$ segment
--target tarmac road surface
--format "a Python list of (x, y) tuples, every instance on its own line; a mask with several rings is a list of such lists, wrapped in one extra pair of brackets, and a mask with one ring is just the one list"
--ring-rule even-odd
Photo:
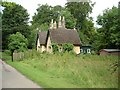
[(0, 81), (1, 81), (0, 84), (1, 83), (2, 81), (2, 86), (1, 84), (0, 85), (1, 86), (3, 87), (1, 88), (41, 88), (41, 87), (37, 85), (37, 84), (30, 80), (20, 73), (15, 69), (1, 60), (0, 61)]

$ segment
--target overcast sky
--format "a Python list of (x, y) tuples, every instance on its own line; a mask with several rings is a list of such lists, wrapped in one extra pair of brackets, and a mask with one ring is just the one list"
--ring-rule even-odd
[[(66, 4), (67, 0), (3, 0), (5, 1), (9, 1), (16, 2), (16, 3), (21, 5), (28, 10), (28, 12), (30, 15), (30, 20), (32, 20), (32, 17), (36, 11), (36, 10), (38, 6), (38, 4), (46, 4), (47, 2), (48, 5), (52, 5), (53, 6), (58, 5), (65, 6), (65, 2)], [(93, 13), (89, 16), (92, 16), (94, 20), (94, 22), (95, 22), (98, 15), (102, 13), (103, 11), (104, 10), (108, 8), (112, 8), (114, 6), (118, 6), (118, 3), (120, 0), (92, 0), (92, 2), (96, 2), (96, 3), (93, 9)]]

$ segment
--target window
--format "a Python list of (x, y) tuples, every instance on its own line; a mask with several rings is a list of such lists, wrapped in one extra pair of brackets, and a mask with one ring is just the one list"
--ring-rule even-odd
[(87, 48), (87, 53), (91, 53), (89, 48), (88, 50)]
[(62, 47), (60, 47), (59, 50), (59, 52), (62, 52)]
[(83, 53), (83, 49), (80, 49), (80, 52)]

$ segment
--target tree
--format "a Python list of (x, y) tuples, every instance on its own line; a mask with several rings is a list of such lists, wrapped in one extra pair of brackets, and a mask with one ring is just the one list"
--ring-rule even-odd
[(41, 29), (38, 30), (42, 31), (46, 31), (45, 30), (47, 31), (49, 27), (50, 26), (46, 23), (44, 23), (40, 25), (37, 27)]
[(93, 42), (93, 35), (95, 34), (95, 30), (93, 21), (92, 17), (89, 16), (89, 15), (92, 11), (92, 9), (95, 3), (93, 3), (90, 1), (86, 2), (67, 2), (66, 5), (66, 9), (68, 9), (76, 20), (76, 24), (75, 26), (79, 34), (82, 44), (85, 45), (92, 44)]
[(5, 7), (3, 11), (2, 18), (2, 41), (3, 49), (7, 49), (7, 43), (8, 45), (7, 37), (8, 39), (9, 35), (14, 34), (17, 32), (19, 32), (27, 38), (29, 38), (30, 32), (31, 34), (30, 29), (28, 23), (28, 21), (29, 17), (28, 19), (29, 13), (28, 15), (27, 10), (20, 5), (17, 4), (13, 2), (3, 2), (0, 4), (4, 7)]
[(120, 46), (120, 38), (119, 40), (120, 36), (120, 32), (119, 28), (120, 30), (120, 25), (119, 21), (120, 17), (119, 18), (118, 8), (116, 7), (112, 7), (112, 9), (108, 9), (104, 10), (103, 15), (99, 15), (97, 19), (97, 23), (102, 26), (102, 27), (97, 30), (97, 34), (99, 38), (100, 39), (95, 40), (98, 42), (95, 44), (99, 44), (98, 49), (107, 48), (119, 48)]
[(71, 29), (73, 29), (74, 28), (76, 24), (76, 20), (70, 12), (71, 11), (69, 11), (66, 9), (65, 9), (60, 12), (62, 17), (63, 15), (65, 18), (65, 24), (66, 28)]
[(28, 38), (29, 43), (28, 47), (29, 49), (33, 49), (34, 48), (35, 49), (37, 44), (37, 40), (39, 29), (37, 28), (38, 29), (34, 28), (31, 24), (30, 29), (31, 27), (31, 33), (29, 39)]
[(68, 2), (66, 3), (66, 7), (71, 13), (74, 17), (75, 18), (77, 19), (76, 26), (77, 29), (81, 30), (85, 30), (86, 28), (85, 21), (86, 23), (87, 18), (89, 18), (89, 15), (92, 11), (92, 9), (94, 5), (95, 4), (90, 1), (86, 2)]
[(54, 6), (52, 10), (54, 16), (53, 19), (57, 21), (57, 24), (59, 20), (59, 16), (64, 16), (65, 18), (65, 24), (66, 28), (73, 29), (74, 28), (76, 24), (76, 20), (67, 8), (63, 7), (59, 5), (55, 6)]
[(39, 28), (40, 30), (40, 25), (44, 24), (45, 23), (49, 26), (50, 23), (53, 16), (53, 13), (51, 9), (52, 9), (52, 6), (50, 6), (46, 4), (44, 5), (39, 5), (39, 7), (37, 9), (37, 13), (35, 13), (35, 15), (31, 18), (33, 19), (32, 22), (31, 22), (34, 29)]
[(44, 31), (47, 31), (50, 25), (51, 19), (55, 19), (53, 20), (58, 22), (59, 18), (59, 16), (64, 16), (65, 18), (66, 24), (66, 28), (74, 28), (75, 24), (76, 24), (76, 20), (70, 12), (71, 11), (69, 11), (63, 7), (59, 5), (53, 7), (46, 4), (44, 5), (39, 5), (38, 10), (37, 8), (37, 13), (35, 13), (35, 15), (33, 17), (33, 21), (31, 22), (33, 27), (35, 28), (39, 28), (38, 29), (43, 31), (43, 29), (46, 29)]
[(17, 32), (16, 34), (11, 34), (8, 38), (8, 43), (9, 41), (8, 45), (8, 49), (12, 52), (15, 50), (18, 51), (18, 52), (27, 50), (28, 41), (27, 38), (24, 37), (21, 33)]

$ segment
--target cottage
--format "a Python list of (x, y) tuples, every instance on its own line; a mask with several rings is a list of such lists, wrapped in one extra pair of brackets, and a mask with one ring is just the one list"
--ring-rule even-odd
[(53, 20), (51, 20), (51, 24), (49, 30), (46, 32), (39, 32), (37, 43), (37, 51), (42, 51), (40, 52), (46, 51), (51, 53), (53, 52), (52, 47), (52, 43), (54, 43), (58, 44), (59, 50), (60, 52), (62, 49), (62, 44), (67, 43), (73, 44), (74, 45), (73, 50), (76, 54), (79, 54), (80, 52), (80, 45), (81, 45), (79, 36), (77, 32), (77, 30), (73, 29), (69, 29), (65, 28), (65, 21), (64, 16), (62, 20), (61, 21), (61, 16), (60, 16), (58, 24), (58, 29), (57, 27), (56, 20), (53, 24)]
[(113, 55), (120, 56), (120, 49), (103, 49), (99, 51), (99, 54), (102, 55)]

